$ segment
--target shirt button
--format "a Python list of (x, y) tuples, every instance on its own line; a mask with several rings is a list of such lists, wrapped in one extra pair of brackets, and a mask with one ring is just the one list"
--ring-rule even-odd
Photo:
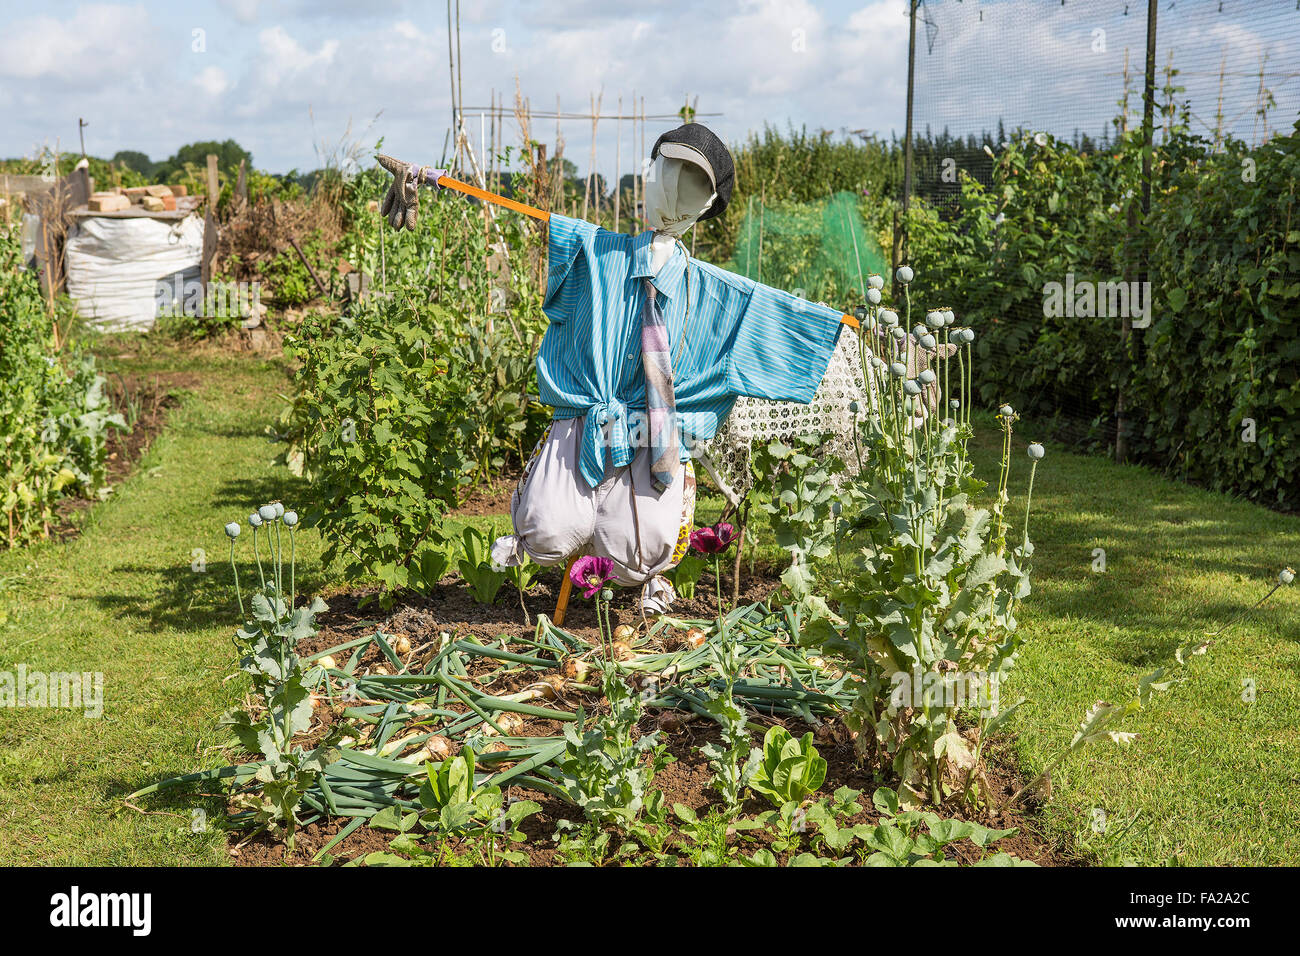
[(627, 356), (627, 360), (630, 362), (634, 361), (634, 354), (628, 352)]

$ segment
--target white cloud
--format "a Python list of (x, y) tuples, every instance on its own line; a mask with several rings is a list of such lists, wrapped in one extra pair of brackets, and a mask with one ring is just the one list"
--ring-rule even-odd
[(125, 71), (138, 68), (158, 57), (153, 47), (157, 39), (148, 14), (142, 6), (96, 4), (79, 7), (70, 20), (61, 21), (49, 15), (14, 20), (0, 34), (0, 75), (23, 80), (53, 81), (63, 85), (83, 83), (90, 86), (119, 77)]
[(238, 22), (248, 24), (257, 21), (262, 0), (220, 0), (221, 7), (230, 12), (231, 16)]
[(229, 82), (225, 71), (219, 67), (209, 66), (200, 71), (194, 79), (195, 84), (208, 95), (212, 97), (218, 97), (229, 88)]

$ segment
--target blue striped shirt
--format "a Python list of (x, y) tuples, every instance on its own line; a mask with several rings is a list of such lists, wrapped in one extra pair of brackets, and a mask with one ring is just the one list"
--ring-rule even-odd
[(839, 335), (841, 313), (686, 256), (679, 245), (656, 275), (651, 272), (651, 231), (633, 236), (606, 231), (588, 222), (551, 214), (549, 232), (549, 276), (543, 307), (550, 321), (536, 360), (540, 400), (553, 407), (555, 420), (590, 415), (584, 428), (580, 462), (581, 474), (593, 488), (602, 482), (609, 464), (619, 467), (629, 464), (637, 447), (649, 440), (644, 428), (645, 391), (640, 338), (644, 278), (651, 276), (670, 336), (677, 418), (682, 437), (681, 459), (688, 460), (693, 442), (711, 439), (739, 396), (803, 403), (812, 402)]

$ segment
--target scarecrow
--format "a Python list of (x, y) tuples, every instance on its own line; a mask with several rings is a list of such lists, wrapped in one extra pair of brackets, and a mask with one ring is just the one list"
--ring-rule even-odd
[(696, 223), (723, 214), (735, 180), (733, 160), (721, 140), (701, 124), (686, 124), (661, 135), (653, 146), (645, 190), (645, 213), (650, 229), (636, 235), (610, 232), (584, 221), (541, 211), (448, 178), (445, 170), (418, 167), (381, 155), (378, 160), (395, 178), (380, 210), (396, 230), (416, 226), (420, 185), (450, 188), (549, 221), (549, 272), (543, 307), (550, 321), (535, 362), (540, 400), (554, 409), (552, 421), (511, 497), (512, 534), (495, 541), (493, 563), (507, 567), (530, 559), (542, 566), (565, 564), (583, 554), (608, 559), (612, 580), (623, 586), (641, 586), (643, 610), (664, 612), (676, 595), (663, 573), (682, 559), (688, 547), (695, 506), (694, 458), (701, 443), (712, 438), (740, 396), (808, 405), (824, 375), (843, 324), (857, 326), (855, 318), (690, 257), (681, 238)]

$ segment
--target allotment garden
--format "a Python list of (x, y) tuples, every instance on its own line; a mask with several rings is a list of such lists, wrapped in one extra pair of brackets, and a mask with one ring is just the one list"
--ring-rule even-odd
[[(1216, 152), (1176, 129), (1162, 146), (1152, 215), (1165, 239), (1144, 249), (1156, 292), (1149, 326), (1123, 339), (1108, 318), (1048, 316), (1040, 304), (1045, 281), (1118, 275), (1134, 241), (1121, 214), (1141, 171), (1140, 143), (1123, 138), (1093, 153), (1031, 130), (989, 146), (987, 177), (964, 176), (957, 204), (894, 206), (901, 163), (897, 148), (770, 132), (734, 147), (739, 179), (728, 220), (698, 227), (694, 254), (846, 311), (862, 391), (828, 429), (753, 442), (740, 494), (701, 477), (688, 553), (669, 575), (680, 598), (665, 614), (644, 614), (636, 590), (617, 587), (609, 561), (589, 555), (557, 567), (495, 565), (490, 545), (511, 528), (510, 496), (551, 415), (539, 401), (534, 362), (545, 329), (546, 226), (457, 196), (423, 204), (416, 229), (392, 232), (378, 211), (390, 177), (378, 166), (347, 177), (327, 170), (305, 187), (262, 176), (249, 203), (222, 197), (221, 276), (261, 284), (271, 339), (250, 350), (238, 317), (174, 316), (149, 333), (96, 333), (22, 267), (17, 216), (0, 221), (0, 431), (5, 441), (0, 604), (0, 854), (3, 863), (307, 865), (928, 865), (1271, 864), (1296, 858), (1300, 651), (1292, 570), (1300, 550), (1297, 412), (1300, 402), (1299, 130), (1252, 151), (1232, 142)], [(574, 184), (535, 148), (508, 155), (493, 189), (575, 216)], [(851, 252), (825, 263), (822, 209), (848, 194), (854, 234), (886, 261), (906, 228), (902, 261), (876, 271)], [(54, 702), (54, 674), (92, 675), (78, 710)], [(1114, 462), (1115, 393), (1123, 393), (1128, 460)], [(759, 262), (746, 262), (747, 234), (789, 223), (757, 244)], [(587, 217), (613, 229), (610, 204), (597, 200)]]

